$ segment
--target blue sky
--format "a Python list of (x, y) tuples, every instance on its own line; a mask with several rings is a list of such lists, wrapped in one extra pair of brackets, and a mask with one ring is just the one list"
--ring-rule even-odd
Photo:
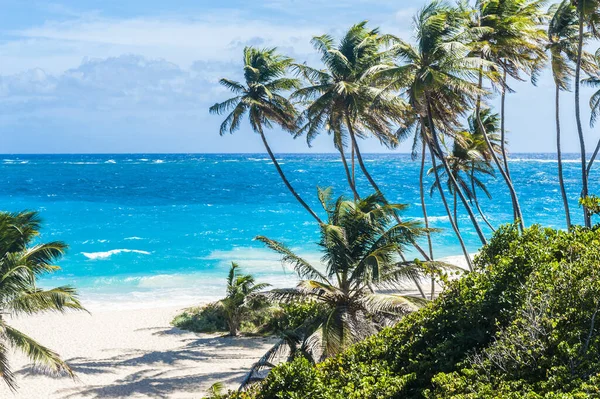
[[(300, 61), (317, 62), (308, 40), (314, 35), (325, 33), (338, 34), (353, 23), (366, 19), (384, 31), (409, 38), (412, 16), (425, 2), (421, 0), (388, 1), (348, 0), (325, 2), (314, 0), (276, 0), (253, 2), (228, 0), (214, 1), (97, 0), (50, 2), (40, 1), (0, 0), (0, 123), (0, 153), (181, 152), (263, 152), (260, 140), (246, 125), (233, 136), (218, 137), (219, 116), (208, 115), (208, 106), (229, 96), (217, 83), (221, 76), (238, 77), (241, 64), (241, 51), (245, 45), (274, 46)], [(511, 152), (554, 152), (554, 86), (546, 72), (536, 88), (529, 83), (514, 83), (516, 93), (509, 95), (507, 103), (507, 126)], [(301, 139), (294, 140), (282, 131), (273, 130), (267, 134), (275, 152), (329, 152), (334, 150), (326, 134), (316, 141), (310, 150)], [(564, 147), (567, 152), (578, 152), (573, 113), (573, 95), (569, 93), (562, 96)], [(368, 140), (363, 143), (365, 153), (385, 151), (376, 141)], [(600, 134), (585, 123), (589, 148)], [(582, 105), (587, 119), (589, 89), (582, 93)], [(399, 151), (408, 151), (411, 144), (405, 143)]]

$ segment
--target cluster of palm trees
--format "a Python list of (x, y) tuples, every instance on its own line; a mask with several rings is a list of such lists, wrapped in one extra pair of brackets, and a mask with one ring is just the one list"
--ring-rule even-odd
[[(277, 170), (288, 189), (319, 224), (325, 223), (293, 188), (269, 146), (265, 133), (266, 128), (280, 127), (297, 137), (305, 137), (309, 146), (316, 136), (325, 132), (331, 136), (342, 161), (349, 187), (356, 201), (361, 198), (356, 182), (355, 161), (374, 191), (387, 200), (365, 165), (358, 140), (373, 136), (388, 148), (394, 148), (403, 140), (413, 140), (413, 157), (421, 159), (420, 186), (425, 227), (429, 227), (423, 182), (427, 162), (432, 163), (427, 172), (435, 176), (434, 190), (438, 192), (466, 258), (470, 261), (458, 224), (458, 211), (466, 212), (482, 244), (487, 242), (480, 224), (482, 220), (493, 230), (478, 201), (478, 196), (489, 195), (484, 183), (490, 177), (500, 174), (510, 194), (514, 221), (524, 228), (523, 214), (510, 172), (506, 144), (505, 102), (512, 92), (512, 82), (530, 80), (535, 84), (541, 71), (550, 64), (556, 87), (556, 135), (558, 159), (558, 174), (568, 227), (572, 222), (562, 175), (561, 133), (559, 115), (559, 94), (574, 85), (577, 127), (581, 151), (581, 199), (589, 196), (588, 175), (600, 147), (599, 141), (591, 158), (586, 157), (585, 140), (580, 113), (580, 83), (599, 86), (599, 57), (585, 51), (587, 43), (599, 35), (595, 25), (600, 18), (600, 2), (596, 0), (565, 0), (546, 9), (543, 0), (478, 0), (473, 3), (462, 1), (455, 5), (433, 0), (420, 10), (414, 19), (414, 40), (406, 41), (367, 26), (366, 21), (354, 25), (338, 40), (329, 35), (315, 36), (311, 42), (320, 56), (322, 66), (313, 67), (277, 53), (276, 49), (260, 49), (249, 47), (244, 49), (244, 83), (224, 78), (220, 82), (236, 96), (210, 108), (211, 113), (228, 114), (220, 129), (221, 134), (238, 130), (244, 117), (248, 116), (252, 129), (259, 134)], [(416, 241), (413, 245), (426, 261), (434, 258), (431, 238), (427, 232), (428, 248), (422, 249)], [(592, 124), (600, 111), (600, 90), (591, 98)], [(496, 114), (486, 102), (496, 91), (500, 96), (500, 112)], [(584, 206), (584, 224), (591, 226), (590, 214)]]

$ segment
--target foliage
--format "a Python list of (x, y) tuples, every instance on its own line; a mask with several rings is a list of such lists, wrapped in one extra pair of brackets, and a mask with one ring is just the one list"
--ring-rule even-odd
[(74, 287), (64, 286), (46, 290), (37, 287), (37, 277), (60, 270), (53, 263), (63, 255), (67, 247), (63, 242), (34, 243), (37, 239), (41, 225), (41, 220), (36, 212), (9, 213), (1, 212), (0, 217), (0, 375), (11, 389), (16, 389), (14, 375), (8, 363), (8, 350), (12, 348), (22, 351), (36, 367), (53, 374), (66, 374), (73, 377), (73, 371), (55, 352), (45, 347), (30, 337), (7, 324), (6, 316), (29, 315), (51, 311), (64, 312), (68, 310), (83, 310)]
[(259, 389), (252, 393), (233, 396), (259, 399), (308, 397), (333, 399), (352, 398), (496, 398), (579, 398), (599, 396), (600, 366), (600, 321), (596, 316), (600, 308), (600, 270), (597, 266), (600, 259), (600, 229), (575, 228), (568, 232), (532, 226), (519, 235), (517, 226), (505, 226), (498, 230), (476, 259), (477, 270), (452, 283), (438, 299), (419, 311), (406, 316), (394, 327), (386, 329), (320, 364), (313, 366), (301, 359), (274, 369)]
[(240, 273), (237, 263), (232, 263), (227, 280), (227, 294), (224, 299), (199, 307), (187, 309), (182, 313), (176, 316), (171, 323), (176, 327), (196, 332), (207, 333), (229, 331), (230, 335), (235, 336), (239, 330), (248, 333), (254, 333), (262, 331), (267, 324), (278, 314), (278, 309), (272, 307), (270, 303), (265, 297), (256, 294), (270, 285), (266, 284), (256, 284), (253, 276)]
[(580, 198), (579, 200), (579, 204), (584, 207), (588, 209), (588, 212), (592, 215), (596, 215), (600, 214), (600, 197), (599, 197), (595, 195), (589, 195), (584, 198)]

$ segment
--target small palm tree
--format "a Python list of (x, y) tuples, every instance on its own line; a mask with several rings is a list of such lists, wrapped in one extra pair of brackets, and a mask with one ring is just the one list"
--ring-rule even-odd
[(421, 276), (421, 266), (412, 262), (400, 262), (398, 254), (424, 233), (418, 221), (395, 223), (394, 215), (405, 209), (406, 205), (387, 203), (379, 192), (360, 200), (348, 200), (342, 197), (332, 201), (330, 189), (318, 191), (320, 199), (329, 221), (321, 226), (321, 238), (318, 244), (323, 254), (324, 270), (312, 265), (279, 242), (260, 236), (256, 238), (282, 256), (284, 264), (291, 265), (302, 280), (295, 289), (271, 290), (271, 296), (280, 300), (312, 300), (322, 302), (327, 309), (323, 317), (316, 320), (324, 357), (332, 356), (351, 344), (360, 340), (373, 333), (390, 319), (394, 319), (424, 303), (423, 299), (410, 296), (376, 293), (376, 287), (391, 286), (407, 278)]
[[(594, 126), (600, 113), (600, 49), (598, 49), (593, 57), (590, 57), (588, 53), (584, 52), (582, 58), (581, 64), (583, 69), (589, 74), (588, 78), (582, 80), (582, 83), (590, 87), (598, 89), (591, 96), (589, 104), (591, 109), (590, 126)], [(600, 149), (600, 141), (599, 139), (591, 158), (588, 162), (586, 169), (586, 173), (588, 176)], [(590, 58), (593, 62), (591, 63), (588, 61)]]
[(282, 170), (269, 145), (264, 132), (264, 128), (271, 128), (275, 124), (290, 132), (295, 132), (297, 112), (295, 108), (281, 93), (299, 88), (299, 80), (284, 76), (293, 62), (291, 58), (279, 55), (274, 48), (261, 50), (248, 46), (244, 50), (244, 71), (245, 85), (236, 81), (224, 78), (220, 80), (221, 84), (233, 92), (236, 96), (221, 103), (217, 103), (209, 109), (210, 113), (217, 114), (229, 113), (221, 125), (219, 134), (223, 135), (227, 132), (232, 133), (239, 129), (243, 117), (247, 114), (252, 129), (259, 134), (267, 151), (281, 178), (288, 189), (301, 205), (321, 224), (320, 219), (294, 189)]
[(226, 297), (220, 301), (223, 307), (227, 320), (227, 324), (229, 328), (229, 335), (234, 337), (237, 336), (240, 326), (248, 312), (257, 303), (253, 302), (256, 294), (270, 286), (268, 283), (256, 283), (255, 278), (251, 275), (240, 273), (239, 265), (234, 262), (232, 262), (227, 279)]
[(39, 233), (41, 221), (36, 212), (9, 213), (1, 212), (0, 217), (0, 376), (11, 389), (16, 389), (15, 377), (8, 363), (8, 348), (14, 348), (20, 350), (37, 366), (43, 370), (55, 374), (66, 374), (73, 377), (73, 371), (57, 354), (25, 334), (10, 326), (4, 316), (30, 315), (50, 311), (64, 312), (70, 309), (83, 310), (74, 287), (64, 286), (46, 290), (36, 287), (36, 280), (41, 275), (54, 272), (61, 269), (53, 263), (64, 254), (67, 247), (63, 242), (33, 243)]

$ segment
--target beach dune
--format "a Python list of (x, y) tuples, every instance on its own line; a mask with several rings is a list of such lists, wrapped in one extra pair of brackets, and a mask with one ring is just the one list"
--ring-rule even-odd
[(29, 361), (18, 353), (10, 354), (11, 368), (16, 371), (19, 390), (12, 392), (0, 382), (0, 398), (38, 399), (47, 398), (201, 398), (212, 384), (219, 381), (235, 389), (249, 368), (274, 343), (273, 339), (259, 338), (229, 338), (218, 335), (196, 334), (172, 328), (169, 324), (180, 308), (160, 308), (154, 309), (95, 311), (91, 313), (47, 314), (11, 320), (12, 324), (59, 353), (71, 365), (77, 376), (75, 380), (65, 377), (51, 377), (32, 370)]

